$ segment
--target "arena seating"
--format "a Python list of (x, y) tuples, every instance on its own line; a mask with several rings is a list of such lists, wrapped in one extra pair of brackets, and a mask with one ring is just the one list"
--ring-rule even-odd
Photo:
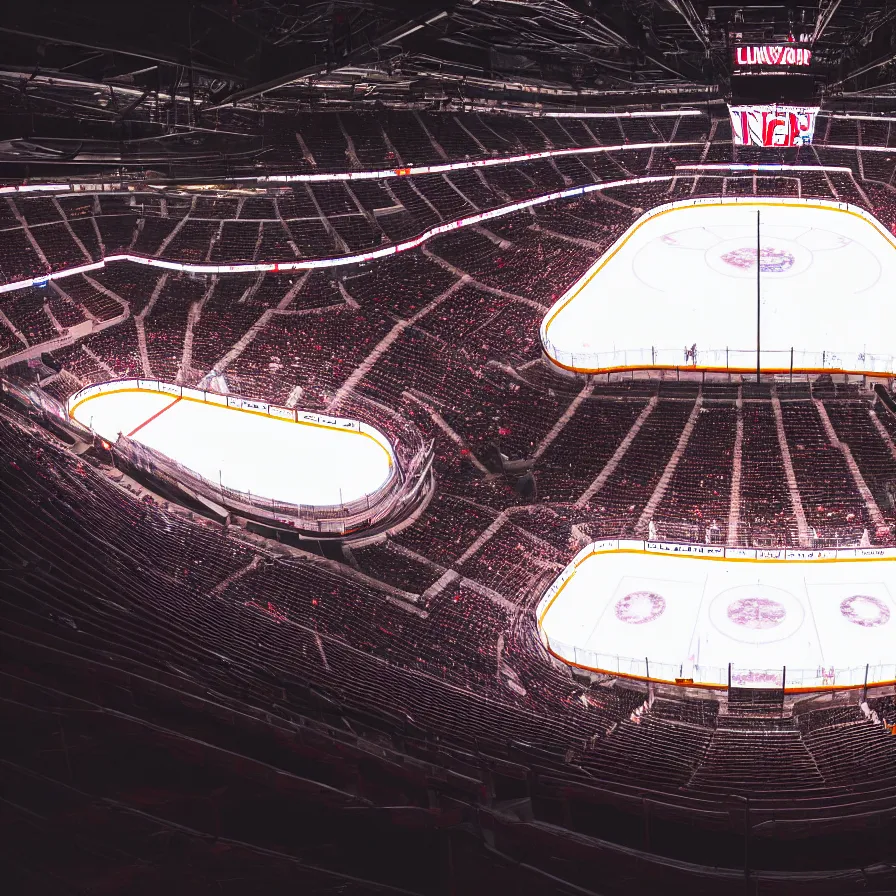
[[(2, 275), (9, 281), (43, 273), (47, 268), (20, 227), (26, 222), (50, 269), (57, 270), (108, 254), (126, 249), (186, 262), (212, 261), (220, 263), (329, 255), (372, 247), (385, 240), (406, 238), (434, 223), (563, 186), (644, 173), (650, 153), (621, 153), (615, 160), (604, 154), (565, 159), (531, 162), (493, 168), (483, 172), (456, 172), (449, 175), (425, 175), (414, 182), (358, 183), (351, 186), (318, 184), (288, 188), (276, 198), (169, 198), (163, 205), (155, 195), (103, 196), (92, 205), (83, 199), (42, 197), (18, 199), (2, 232), (8, 261)], [(345, 144), (340, 125), (359, 136), (364, 163), (380, 167), (396, 165), (395, 150), (424, 159), (424, 164), (445, 161), (437, 150), (437, 131), (451, 147), (464, 146), (465, 156), (595, 145), (595, 133), (602, 131), (615, 142), (630, 142), (616, 125), (589, 126), (575, 122), (531, 124), (525, 121), (480, 122), (472, 116), (465, 119), (478, 138), (463, 130), (452, 116), (397, 117), (385, 127), (393, 132), (391, 139), (379, 124), (360, 116), (309, 117), (309, 149), (316, 165), (344, 170), (351, 161), (343, 150), (317, 143), (323, 139)], [(654, 126), (630, 123), (625, 126), (655, 141), (662, 136)], [(367, 218), (361, 209), (394, 207), (398, 213)], [(361, 137), (369, 131), (374, 135), (366, 145)]]
[(48, 289), (31, 288), (17, 291), (5, 298), (3, 304), (3, 312), (16, 329), (23, 334), (30, 345), (39, 345), (57, 338), (59, 334), (45, 308), (48, 298)]
[(562, 567), (568, 552), (559, 550), (512, 524), (505, 524), (477, 551), (460, 567), (460, 571), (511, 601), (519, 601), (531, 589), (533, 580), (540, 579), (548, 585)]
[[(415, 524), (345, 553), (343, 567), (216, 528), (114, 485), (89, 452), (80, 459), (8, 410), (0, 413), (3, 540), (11, 586), (0, 602), (3, 663), (0, 695), (26, 736), (4, 755), (3, 784), (18, 795), (22, 777), (40, 776), (47, 795), (67, 794), (73, 818), (103, 819), (115, 848), (144, 857), (146, 829), (161, 831), (197, 856), (185, 885), (202, 879), (204, 834), (234, 843), (261, 824), (270, 866), (279, 868), (283, 843), (303, 838), (317, 865), (293, 868), (293, 881), (312, 890), (329, 886), (327, 836), (348, 827), (372, 845), (356, 856), (357, 868), (398, 885), (416, 886), (440, 861), (426, 826), (487, 817), (500, 846), (519, 858), (562, 856), (586, 880), (597, 862), (642, 863), (642, 848), (670, 860), (657, 882), (666, 888), (699, 839), (715, 844), (720, 867), (738, 867), (748, 830), (754, 860), (770, 868), (779, 858), (763, 824), (797, 832), (788, 845), (807, 873), (843, 861), (824, 846), (860, 840), (867, 824), (889, 838), (896, 795), (896, 740), (852, 703), (769, 718), (735, 718), (717, 700), (649, 694), (642, 684), (584, 683), (550, 662), (534, 635), (533, 605), (583, 536), (634, 535), (699, 398), (694, 425), (652, 518), (664, 538), (727, 541), (736, 431), (742, 429), (737, 543), (768, 546), (800, 543), (769, 387), (608, 383), (570, 383), (538, 365), (537, 324), (560, 284), (572, 281), (645, 208), (669, 197), (667, 186), (626, 189), (545, 206), (443, 236), (416, 251), (354, 269), (192, 278), (131, 265), (116, 265), (2, 298), (9, 322), (35, 345), (84, 320), (128, 319), (53, 352), (64, 371), (44, 381), (47, 392), (63, 399), (91, 381), (150, 374), (195, 385), (219, 365), (233, 392), (324, 410), (364, 362), (352, 394), (391, 406), (435, 441), (439, 489)], [(572, 180), (671, 166), (671, 157), (648, 153), (585, 157), (400, 182), (394, 189), (364, 182), (236, 200), (203, 196), (167, 210), (147, 200), (139, 230), (136, 206), (103, 197), (97, 223), (79, 202), (15, 204), (52, 266), (80, 252), (61, 215), (92, 255), (100, 242), (84, 238), (96, 228), (108, 246), (185, 259), (225, 261), (333, 253), (359, 247)], [(333, 115), (303, 118), (293, 154), (301, 170), (441, 161), (440, 147), (453, 158), (580, 144), (586, 134), (608, 144), (700, 136), (708, 120), (468, 121), (422, 113), (411, 120)], [(814, 398), (820, 402), (890, 526), (896, 521), (886, 487), (893, 457), (872, 416), (896, 439), (896, 420), (862, 393), (780, 389), (785, 439), (806, 519), (822, 539), (854, 544), (873, 521), (842, 449), (832, 442)], [(377, 806), (405, 819), (417, 854), (400, 870), (399, 839), (377, 834)], [(531, 463), (539, 500), (523, 497), (493, 463), (496, 455)], [(1, 259), (34, 274), (42, 266), (17, 218), (2, 224), (28, 251)], [(86, 850), (80, 880), (93, 886), (126, 870)], [(575, 505), (642, 417), (642, 424), (612, 472), (581, 508)], [(802, 195), (848, 192), (850, 185), (821, 178)], [(15, 825), (3, 824), (9, 848), (35, 849)], [(721, 178), (681, 179), (682, 189), (719, 190)], [(891, 695), (869, 698), (882, 719), (895, 719)], [(520, 860), (517, 892), (542, 892)], [(477, 869), (474, 851), (457, 844), (455, 863)], [(511, 825), (497, 814), (511, 806), (533, 824)], [(761, 892), (799, 892), (769, 874)], [(102, 787), (98, 770), (132, 755)], [(95, 729), (82, 721), (97, 705), (107, 708)], [(794, 181), (778, 178), (764, 189), (793, 193)], [(89, 733), (97, 747), (88, 759), (77, 746)], [(287, 808), (302, 793), (303, 816)], [(63, 727), (70, 756), (57, 749)], [(867, 192), (883, 205), (889, 191)], [(576, 412), (553, 432), (577, 398)]]
[(773, 410), (769, 403), (753, 401), (744, 403), (743, 418), (744, 425), (739, 534), (742, 543), (760, 546), (794, 546), (798, 544), (792, 501), (789, 491)]
[(655, 488), (673, 452), (693, 406), (693, 402), (673, 400), (659, 403), (646, 419), (616, 468), (590, 502), (589, 533), (595, 537), (611, 537), (612, 532), (621, 537), (636, 537), (635, 527)]
[[(90, 273), (90, 279), (127, 303), (130, 313), (135, 316), (140, 314), (149, 302), (161, 279), (165, 274), (150, 268), (136, 265), (112, 265)], [(81, 285), (85, 282), (74, 278), (66, 278), (57, 284), (75, 299), (75, 296), (71, 289), (71, 284)], [(95, 286), (90, 293), (95, 294)]]
[(39, 276), (47, 272), (46, 268), (30, 243), (21, 227), (14, 229), (8, 229), (0, 230), (0, 274), (5, 282), (14, 282), (22, 280), (28, 277)]
[[(60, 287), (70, 298), (82, 306), (89, 315), (100, 321), (107, 321), (121, 316), (124, 309), (122, 301), (113, 293), (109, 290), (99, 290), (89, 276), (81, 274), (65, 278)], [(144, 297), (148, 302), (149, 296)], [(141, 281), (145, 278), (137, 278)]]
[(823, 533), (825, 538), (842, 539), (844, 544), (855, 544), (865, 528), (874, 530), (865, 504), (849, 471), (843, 455), (831, 442), (824, 430), (817, 409), (809, 402), (782, 402), (782, 413), (795, 475), (809, 526)]
[(653, 517), (660, 538), (672, 540), (687, 540), (723, 543), (728, 542), (727, 523), (731, 499), (731, 484), (737, 412), (730, 404), (719, 406), (704, 404), (701, 408), (693, 431), (673, 475), (668, 488)]
[(267, 306), (256, 301), (257, 291), (251, 292), (260, 279), (255, 275), (243, 275), (231, 277), (219, 277), (203, 305), (193, 328), (192, 355), (190, 377), (197, 380), (213, 368), (223, 356), (227, 347), (234, 345), (260, 318)]
[(824, 407), (839, 439), (847, 444), (864, 480), (891, 528), (894, 524), (894, 509), (886, 484), (890, 480), (894, 455), (875, 426), (872, 417), (873, 410), (862, 401), (824, 400)]
[[(262, 321), (263, 312), (280, 304), (300, 275), (219, 277), (212, 289), (204, 277), (193, 281), (134, 266), (117, 266), (59, 282), (66, 298), (48, 290), (48, 307), (62, 328), (92, 315), (103, 321), (122, 314), (118, 298), (141, 320), (150, 370), (144, 370), (133, 324), (122, 325), (122, 350), (116, 351), (113, 333), (88, 337), (82, 350), (58, 352), (77, 379), (56, 383), (57, 391), (115, 374), (147, 373), (196, 383), (252, 328), (262, 326), (226, 371), (232, 388), (245, 394), (284, 402), (297, 384), (304, 407), (323, 407), (393, 325), (383, 314), (408, 318), (450, 288), (454, 292), (397, 337), (356, 387), (360, 393), (398, 406), (430, 428), (446, 475), (467, 477), (465, 456), (427, 416), (437, 411), (475, 458), (493, 444), (511, 459), (529, 457), (572, 400), (572, 394), (545, 401), (540, 373), (533, 376), (534, 391), (489, 363), (502, 358), (515, 368), (539, 357), (536, 329), (541, 310), (558, 296), (541, 284), (569, 282), (636, 217), (637, 210), (662, 200), (663, 185), (648, 185), (614, 192), (632, 211), (594, 195), (489, 222), (430, 241), (427, 257), (416, 252), (349, 272), (339, 289), (325, 271), (308, 276), (287, 307)], [(191, 214), (182, 227), (171, 226), (143, 248), (172, 237), (167, 247), (195, 258), (257, 257), (258, 245), (271, 246), (267, 225), (281, 227), (278, 214), (308, 214), (315, 202), (332, 221), (364, 220), (354, 200), (381, 188), (360, 182), (354, 195), (344, 186), (288, 189), (277, 198), (219, 199), (200, 197), (167, 208)], [(787, 436), (807, 520), (821, 538), (854, 544), (865, 529), (875, 530), (839, 450), (828, 441), (811, 404), (784, 402)], [(671, 482), (653, 516), (668, 537), (690, 540), (712, 528), (714, 538), (727, 539), (730, 461), (710, 454), (703, 444), (714, 414), (732, 440), (735, 412), (729, 403), (704, 407)], [(573, 502), (601, 469), (643, 409), (643, 400), (603, 402), (599, 391), (570, 420), (534, 466), (541, 496)], [(795, 545), (797, 537), (773, 419), (767, 403), (745, 404), (738, 542)], [(674, 439), (686, 409), (664, 400), (580, 522), (595, 524), (594, 533), (635, 525), (670, 457), (665, 451), (653, 457), (654, 429), (662, 442)], [(397, 187), (415, 231), (437, 215), (452, 215), (465, 201), (439, 174)], [(23, 305), (10, 304), (12, 325), (20, 306), (24, 338), (37, 342), (58, 335), (48, 315), (22, 294)], [(853, 453), (889, 520), (893, 516), (873, 465), (887, 462), (879, 438), (865, 454), (859, 444)], [(84, 218), (84, 206), (57, 203), (45, 211), (37, 198), (24, 207), (35, 228), (54, 226), (65, 207)], [(534, 177), (521, 168), (493, 169), (505, 194), (550, 176), (541, 162)], [(832, 506), (816, 501), (812, 471), (821, 460), (831, 467), (826, 476), (837, 487)], [(711, 468), (723, 469), (710, 506), (690, 501)], [(567, 122), (541, 130), (552, 146), (595, 125)], [(499, 509), (517, 500), (509, 490), (476, 484), (487, 505)], [(606, 433), (606, 440), (584, 457), (582, 450), (592, 415)], [(485, 182), (474, 172), (451, 174), (460, 192), (480, 190)], [(133, 214), (134, 207), (103, 196), (101, 209), (114, 215)], [(229, 247), (229, 226), (252, 228), (253, 235)], [(184, 352), (190, 305), (195, 306), (189, 357)], [(428, 136), (419, 122), (406, 128), (413, 141)], [(137, 241), (147, 238), (149, 222), (172, 219), (147, 217)], [(613, 160), (593, 155), (575, 161), (604, 164)], [(623, 124), (624, 133), (635, 137), (644, 127)], [(320, 314), (292, 317), (289, 312), (318, 309)], [(618, 124), (600, 123), (605, 139)], [(362, 306), (357, 312), (345, 307), (346, 297)], [(786, 184), (769, 179), (769, 189), (785, 189)], [(160, 212), (161, 206), (150, 201), (143, 211)], [(315, 219), (288, 219), (291, 228)], [(717, 187), (720, 180), (709, 178), (705, 189)], [(322, 375), (321, 358), (331, 359)], [(458, 286), (458, 275), (472, 278)]]
[(295, 384), (302, 384), (302, 405), (310, 409), (322, 408), (361, 361), (389, 331), (391, 322), (373, 309), (366, 314), (354, 313), (346, 308), (337, 308), (301, 317), (274, 316), (228, 369), (228, 376), (246, 395), (284, 404)]
[(413, 594), (422, 594), (441, 577), (441, 568), (394, 548), (389, 542), (351, 550), (351, 556), (360, 571), (380, 581), (393, 583), (396, 587)]
[[(549, 797), (562, 782), (565, 824), (579, 837), (606, 836), (598, 810), (610, 800), (620, 808), (610, 841), (630, 845), (625, 817), (636, 789), (639, 800), (677, 791), (682, 802), (675, 825), (707, 824), (721, 836), (727, 793), (750, 793), (757, 819), (797, 812), (804, 793), (813, 805), (852, 794), (841, 763), (827, 772), (819, 732), (840, 721), (834, 717), (796, 728), (781, 721), (747, 726), (719, 718), (719, 706), (709, 701), (657, 700), (649, 713), (635, 716), (646, 694), (622, 689), (583, 688), (544, 666), (513, 636), (502, 653), (525, 697), (501, 686), (495, 642), (508, 623), (504, 612), (466, 588), (452, 589), (428, 607), (425, 620), (342, 577), (323, 576), (312, 562), (273, 560), (224, 536), (181, 521), (158, 507), (121, 495), (95, 471), (6, 418), (0, 425), (4, 454), (14, 464), (4, 466), (4, 533), (28, 533), (29, 542), (6, 541), (22, 572), (3, 601), (5, 677), (19, 662), (41, 660), (39, 674), (51, 682), (64, 668), (68, 698), (54, 691), (56, 721), (77, 744), (78, 722), (65, 701), (93, 699), (128, 713), (103, 732), (101, 758), (120, 754), (134, 725), (166, 733), (162, 742), (140, 736), (140, 757), (156, 774), (128, 779), (128, 762), (106, 784), (104, 794), (175, 823), (217, 824), (231, 837), (237, 829), (226, 799), (218, 798), (212, 815), (197, 813), (210, 781), (232, 774), (224, 753), (208, 754), (193, 774), (194, 790), (170, 791), (171, 777), (201, 741), (226, 749), (257, 796), (249, 802), (241, 787), (235, 794), (245, 824), (273, 810), (255, 760), (278, 768), (278, 790), (295, 796), (308, 786), (284, 774), (327, 783), (316, 799), (334, 807), (374, 799), (396, 806), (430, 805), (425, 794), (435, 786), (440, 801), (479, 801), (486, 792), (532, 795), (536, 818), (554, 819)], [(52, 781), (66, 772), (37, 746), (44, 731), (33, 709), (22, 709), (33, 737), (14, 755), (18, 768), (39, 771)], [(856, 756), (875, 757), (877, 793), (887, 795), (888, 743), (881, 730), (863, 722), (854, 729)], [(723, 802), (720, 816), (690, 807), (682, 791)], [(221, 719), (200, 708), (201, 682), (223, 703)], [(19, 683), (16, 690), (19, 706), (41, 706), (40, 690)], [(85, 579), (75, 552), (88, 550), (101, 574)], [(177, 714), (161, 696), (174, 685), (190, 711)], [(79, 760), (76, 783), (91, 793), (97, 780)], [(271, 738), (263, 756), (255, 752), (265, 724), (285, 733)], [(55, 582), (74, 576), (81, 589), (48, 588), (48, 573)], [(659, 848), (671, 857), (688, 846), (667, 839)], [(758, 748), (771, 778), (746, 761)], [(534, 778), (512, 777), (522, 764), (533, 770)], [(267, 721), (252, 715), (254, 707), (268, 707)], [(366, 738), (378, 744), (377, 754), (364, 753)], [(156, 574), (157, 558), (165, 558), (166, 577)], [(179, 659), (175, 670), (165, 660), (175, 648)], [(817, 761), (823, 780), (807, 761), (808, 750)], [(364, 755), (369, 772), (361, 777), (357, 763)], [(378, 764), (374, 791), (369, 763)], [(136, 689), (147, 696), (128, 706)], [(345, 727), (339, 718), (351, 719), (351, 741)], [(794, 796), (783, 788), (805, 788)]]
[(182, 357), (187, 320), (191, 312), (191, 305), (201, 299), (207, 288), (206, 279), (197, 280), (181, 275), (169, 276), (142, 324), (145, 332), (146, 348), (152, 374), (169, 383), (177, 380)]
[(783, 797), (790, 791), (805, 792), (822, 785), (824, 781), (810, 753), (791, 720), (783, 720), (778, 726), (769, 720), (758, 726), (750, 720), (746, 725), (738, 718), (727, 718), (715, 729), (702, 766), (695, 775), (693, 785), (701, 789), (716, 789), (726, 792), (747, 790), (758, 793), (771, 792)]
[(422, 555), (434, 563), (448, 568), (471, 546), (478, 536), (495, 519), (493, 513), (469, 501), (447, 495), (440, 491), (433, 499), (421, 519), (421, 525), (407, 528), (394, 537), (396, 543)]
[(136, 326), (132, 318), (118, 326), (91, 336), (75, 346), (70, 347), (68, 351), (80, 350), (85, 354), (89, 351), (96, 357), (101, 359), (106, 373), (100, 371), (88, 378), (82, 377), (87, 382), (106, 378), (110, 372), (117, 378), (141, 377), (146, 375), (141, 358)]
[[(439, 413), (474, 456), (485, 455), (492, 444), (512, 460), (530, 457), (573, 398), (573, 393), (551, 397), (487, 364), (496, 353), (516, 365), (538, 357), (533, 339), (515, 346), (521, 332), (514, 319), (534, 328), (540, 315), (523, 304), (464, 284), (414, 327), (399, 334), (356, 388), (363, 394), (420, 417), (422, 407)], [(355, 367), (389, 331), (380, 292), (399, 279), (384, 268), (381, 283), (375, 270), (345, 282), (365, 311), (352, 311), (322, 273), (308, 276), (289, 307), (323, 305), (322, 313), (296, 317), (279, 313), (268, 320), (226, 371), (232, 388), (249, 396), (285, 401), (296, 383), (302, 385), (302, 406), (323, 408)], [(733, 396), (705, 403), (670, 485), (653, 515), (662, 537), (685, 540), (726, 539), (734, 420)], [(784, 401), (785, 427), (804, 510), (819, 538), (850, 545), (874, 527), (840, 451), (829, 440), (811, 403)], [(644, 408), (644, 400), (604, 400), (599, 389), (553, 439), (534, 467), (541, 498), (573, 502), (601, 470)], [(796, 545), (797, 539), (771, 405), (755, 398), (744, 405), (738, 543)], [(595, 526), (592, 535), (635, 524), (646, 506), (693, 405), (691, 401), (663, 397), (616, 470), (578, 520)], [(256, 281), (250, 276), (219, 279), (194, 323), (188, 380), (196, 381), (223, 357), (221, 335), (230, 346), (259, 321), (268, 305), (259, 287), (246, 299)], [(182, 362), (188, 306), (180, 300), (191, 289), (194, 303), (206, 296), (207, 282), (171, 279), (165, 285), (143, 324), (152, 374), (177, 379)], [(109, 369), (126, 376), (141, 369), (136, 338), (124, 339), (118, 349), (111, 333), (90, 337), (84, 343), (93, 355), (65, 350), (56, 353), (82, 383), (108, 378)], [(394, 291), (386, 299), (396, 314), (416, 314), (423, 299), (452, 282), (450, 274), (423, 257), (389, 261), (401, 269), (406, 298)], [(858, 444), (854, 456), (892, 519), (883, 484)], [(878, 465), (886, 463), (886, 448), (866, 417), (865, 431)], [(504, 507), (510, 494), (481, 482), (487, 506)], [(817, 497), (817, 464), (822, 462), (836, 495), (826, 486), (824, 504)], [(708, 431), (726, 432), (730, 447), (724, 453), (717, 439), (704, 448)], [(436, 430), (448, 467), (459, 454)], [(719, 479), (708, 504), (704, 488), (708, 477)], [(604, 435), (598, 447), (590, 436), (596, 424)], [(458, 324), (453, 309), (463, 306), (467, 320)], [(273, 297), (282, 296), (286, 283), (274, 286)], [(179, 296), (169, 312), (166, 297)], [(442, 339), (450, 338), (455, 347), (448, 352)], [(321, 356), (332, 360), (320, 368)]]
[[(242, 198), (177, 197), (161, 203), (157, 195), (103, 196), (92, 204), (70, 197), (24, 197), (13, 201), (0, 234), (7, 282), (57, 270), (124, 249), (179, 261), (226, 263), (328, 256), (372, 248), (386, 242), (408, 238), (437, 223), (565, 186), (632, 177), (647, 173), (671, 173), (675, 164), (698, 161), (698, 147), (683, 147), (590, 154), (377, 182), (294, 185), (265, 196)], [(499, 120), (465, 116), (465, 132), (452, 116), (397, 116), (385, 123), (360, 116), (318, 115), (307, 118), (311, 130), (306, 144), (317, 167), (343, 171), (353, 166), (343, 134), (358, 134), (366, 164), (393, 167), (401, 154), (419, 155), (427, 163), (442, 162), (436, 131), (452, 132), (472, 157), (604, 144), (653, 142), (671, 137), (677, 142), (693, 140), (708, 129), (703, 117), (650, 120), (549, 121)], [(849, 174), (804, 172), (798, 185), (794, 177), (762, 178), (715, 176), (677, 179), (670, 194), (666, 185), (647, 185), (625, 193), (620, 201), (638, 210), (669, 198), (719, 192), (831, 197), (873, 207), (886, 220), (892, 192), (870, 180), (863, 190)], [(731, 160), (730, 127), (722, 120), (703, 159), (707, 162)], [(861, 161), (853, 152), (842, 158), (823, 146), (818, 150), (821, 161), (852, 166), (864, 177)], [(560, 222), (566, 210), (539, 209), (536, 214), (555, 215)], [(738, 160), (749, 161), (749, 148), (738, 148)], [(600, 220), (609, 222), (610, 209), (604, 208)], [(558, 224), (559, 232), (577, 235)], [(360, 138), (370, 131), (368, 145)], [(868, 178), (876, 172), (869, 163)]]
[(84, 322), (87, 318), (83, 308), (76, 304), (62, 291), (51, 287), (45, 290), (45, 301), (51, 315), (63, 330), (68, 329)]
[[(536, 467), (540, 492), (544, 500), (555, 502), (571, 502), (577, 499), (600, 472), (629, 431), (646, 404), (645, 400), (624, 401), (596, 398), (584, 403), (563, 430), (562, 437), (554, 441), (544, 454), (540, 464)], [(595, 432), (602, 433), (599, 441), (594, 438)]]

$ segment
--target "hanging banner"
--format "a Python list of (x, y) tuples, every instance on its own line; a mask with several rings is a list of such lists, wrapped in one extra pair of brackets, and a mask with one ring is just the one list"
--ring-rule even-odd
[(819, 107), (788, 106), (780, 105), (751, 105), (749, 106), (729, 106), (732, 129), (733, 143), (742, 146), (789, 147), (811, 144)]
[(812, 50), (785, 45), (773, 46), (764, 46), (738, 46), (735, 50), (735, 63), (739, 66), (809, 66), (811, 62)]

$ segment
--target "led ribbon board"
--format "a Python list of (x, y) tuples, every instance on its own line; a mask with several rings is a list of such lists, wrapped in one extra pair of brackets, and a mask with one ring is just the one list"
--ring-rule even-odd
[(739, 66), (807, 66), (811, 64), (812, 50), (784, 45), (785, 46), (738, 46), (735, 50), (735, 63)]
[(742, 146), (787, 147), (811, 144), (819, 107), (776, 105), (757, 105), (729, 106), (734, 144)]

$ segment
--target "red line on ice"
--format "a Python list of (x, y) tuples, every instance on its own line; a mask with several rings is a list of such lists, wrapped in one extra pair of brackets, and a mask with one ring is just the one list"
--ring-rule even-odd
[(131, 438), (144, 427), (156, 419), (172, 407), (181, 400), (181, 397), (177, 397), (170, 403), (154, 414), (137, 426), (137, 427), (127, 434), (127, 438)]

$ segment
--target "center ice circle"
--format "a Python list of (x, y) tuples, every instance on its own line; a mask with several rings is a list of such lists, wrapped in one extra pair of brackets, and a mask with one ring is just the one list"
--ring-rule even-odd
[[(762, 247), (759, 252), (761, 273), (784, 273), (790, 270), (795, 263), (794, 255), (784, 250), (772, 247)], [(740, 270), (750, 269), (755, 267), (757, 251), (754, 247), (735, 249), (721, 256), (721, 260), (725, 263)]]
[(782, 624), (786, 618), (787, 613), (785, 607), (777, 601), (762, 597), (748, 598), (739, 599), (730, 604), (727, 609), (727, 615), (729, 620), (736, 625), (746, 628), (760, 630), (775, 628)]
[[(714, 271), (728, 277), (739, 278), (756, 278), (757, 247), (754, 235), (745, 235), (722, 241), (707, 249), (705, 253), (706, 264)], [(779, 237), (763, 237), (759, 250), (759, 260), (761, 274), (777, 277), (790, 277), (803, 273), (811, 265), (813, 257), (810, 250), (796, 242)]]
[(758, 583), (741, 585), (721, 591), (711, 602), (709, 612), (711, 622), (720, 633), (734, 640), (746, 643), (770, 643), (787, 639), (794, 635), (803, 624), (805, 617), (804, 607), (796, 597), (788, 591), (768, 585)]

